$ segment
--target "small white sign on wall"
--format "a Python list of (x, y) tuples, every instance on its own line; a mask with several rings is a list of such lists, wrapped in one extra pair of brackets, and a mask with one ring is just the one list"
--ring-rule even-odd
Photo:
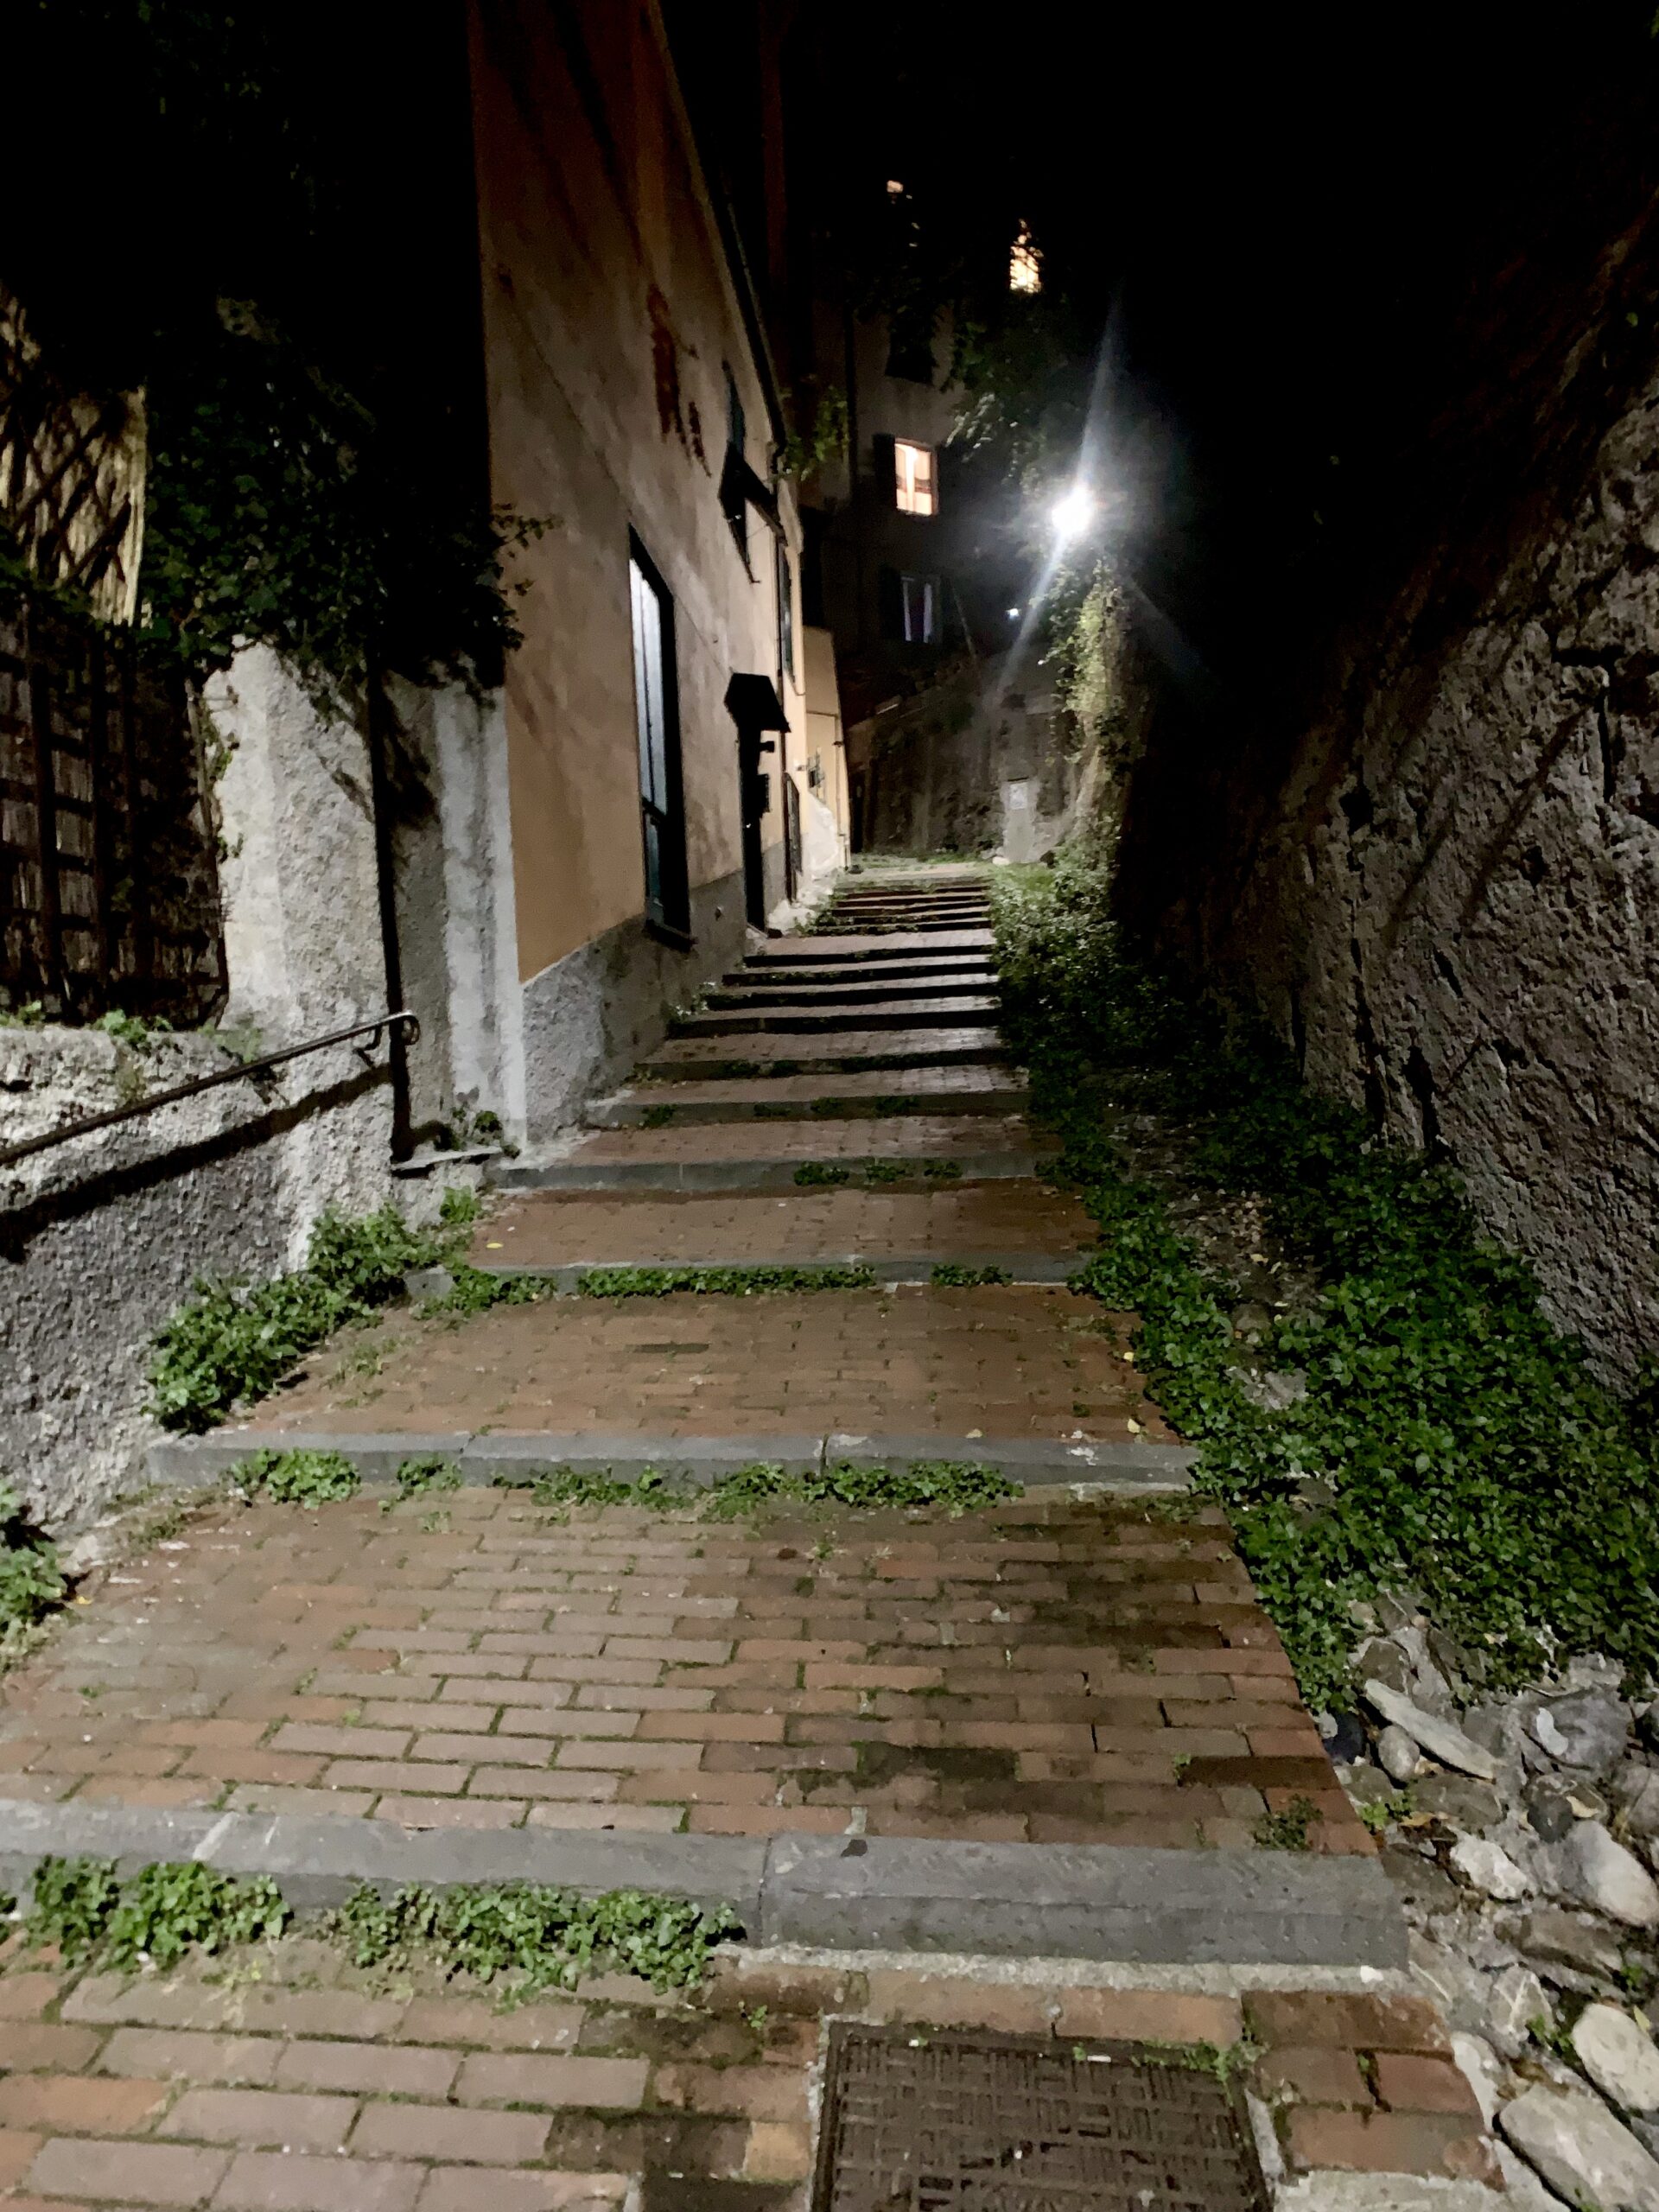
[(1006, 779), (1001, 787), (1003, 807), (1001, 848), (1007, 858), (1014, 861), (1027, 861), (1033, 854), (1034, 814), (1032, 804), (1032, 781), (1028, 778)]

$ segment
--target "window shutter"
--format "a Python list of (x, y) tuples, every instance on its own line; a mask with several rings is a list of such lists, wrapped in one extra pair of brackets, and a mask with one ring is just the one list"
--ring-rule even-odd
[(897, 482), (894, 436), (879, 433), (872, 440), (874, 479), (879, 503), (890, 510), (896, 505)]
[(877, 582), (879, 628), (882, 636), (887, 639), (902, 640), (904, 637), (903, 587), (900, 573), (893, 567), (883, 565), (879, 571)]

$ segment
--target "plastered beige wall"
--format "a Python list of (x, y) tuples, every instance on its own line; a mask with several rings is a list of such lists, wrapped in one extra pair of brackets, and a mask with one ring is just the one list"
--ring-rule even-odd
[[(727, 435), (725, 365), (733, 370), (747, 420), (747, 459), (766, 477), (770, 433), (763, 394), (653, 9), (583, 0), (556, 13), (529, 0), (474, 0), (472, 51), (492, 486), (496, 503), (549, 526), (512, 560), (523, 645), (508, 658), (505, 701), (520, 977), (525, 980), (642, 909), (644, 899), (627, 579), (628, 530), (637, 531), (675, 596), (690, 878), (695, 889), (741, 868), (736, 747), (722, 695), (734, 670), (779, 677), (773, 537), (757, 513), (748, 518), (753, 578), (745, 568), (717, 498)], [(800, 569), (792, 492), (781, 499), (794, 577)], [(786, 680), (784, 708), (795, 730), (804, 728), (804, 699)], [(765, 842), (782, 841), (782, 806), (773, 804)]]

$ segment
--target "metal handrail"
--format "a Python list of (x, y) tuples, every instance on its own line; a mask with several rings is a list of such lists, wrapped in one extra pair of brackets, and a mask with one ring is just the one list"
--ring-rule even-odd
[(158, 1092), (136, 1103), (84, 1118), (48, 1134), (0, 1149), (0, 1167), (88, 1134), (121, 1123), (219, 1086), (272, 1069), (289, 1060), (360, 1036), (371, 1035), (370, 1051), (383, 1032), (404, 1023), (410, 1025), (409, 1043), (419, 1040), (419, 1021), (413, 1011), (402, 1009), (291, 1046)]

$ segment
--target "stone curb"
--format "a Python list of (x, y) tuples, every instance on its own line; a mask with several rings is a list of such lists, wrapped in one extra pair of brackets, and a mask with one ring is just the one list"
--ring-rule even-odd
[(734, 1907), (752, 1942), (836, 1949), (971, 1950), (991, 1956), (1054, 1955), (1148, 1963), (1236, 1963), (1402, 1968), (1408, 1962), (1405, 1922), (1387, 1878), (1373, 1859), (1285, 1853), (781, 1835), (769, 1840), (550, 1829), (410, 1831), (378, 1821), (21, 1802), (10, 1805), (0, 1837), (0, 1878), (23, 1888), (43, 1856), (100, 1855), (133, 1865), (189, 1859), (231, 1875), (269, 1874), (296, 1906), (336, 1904), (356, 1883), (450, 1885), (532, 1880), (591, 1893), (634, 1887)]
[[(912, 1070), (969, 1066), (995, 1067), (1007, 1063), (1010, 1056), (994, 1028), (987, 1027), (973, 1041), (961, 1044), (780, 1055), (787, 1067), (761, 1062), (741, 1080), (760, 1080), (783, 1073), (809, 1077), (868, 1071), (900, 1072)], [(747, 1060), (747, 1056), (737, 1052), (678, 1057), (669, 1048), (647, 1056), (641, 1063), (641, 1072), (658, 1081), (726, 1079), (718, 1071), (729, 1062)]]
[[(948, 933), (967, 941), (943, 946), (929, 941), (938, 932), (924, 933), (887, 930), (878, 932), (835, 931), (793, 943), (797, 948), (804, 943), (812, 949), (785, 951), (772, 946), (748, 955), (747, 971), (758, 975), (780, 969), (862, 966), (867, 963), (989, 957), (993, 950), (993, 932), (988, 928), (976, 925), (954, 928)], [(848, 950), (847, 938), (863, 935), (874, 940)]]
[[(849, 1169), (848, 1184), (797, 1184), (798, 1160), (674, 1160), (508, 1162), (486, 1172), (493, 1186), (512, 1190), (562, 1190), (592, 1192), (663, 1190), (691, 1192), (792, 1192), (850, 1187), (883, 1192), (906, 1183), (925, 1182), (929, 1190), (953, 1191), (972, 1182), (1034, 1179), (1050, 1154), (1024, 1150), (951, 1155), (959, 1173), (947, 1178), (924, 1178), (920, 1169), (928, 1154), (880, 1154), (839, 1156), (830, 1164)], [(913, 1160), (915, 1172), (906, 1177), (868, 1185), (853, 1184), (852, 1178), (871, 1166)]]
[(604, 1469), (618, 1479), (634, 1478), (649, 1470), (710, 1484), (729, 1471), (762, 1462), (804, 1471), (843, 1459), (863, 1466), (948, 1459), (993, 1468), (1028, 1488), (1096, 1486), (1135, 1495), (1185, 1491), (1196, 1453), (1185, 1447), (1153, 1443), (1052, 1443), (1038, 1440), (923, 1436), (755, 1434), (752, 1436), (676, 1438), (594, 1433), (279, 1431), (239, 1430), (151, 1442), (147, 1456), (149, 1476), (156, 1482), (194, 1485), (213, 1482), (257, 1448), (337, 1452), (351, 1461), (366, 1483), (391, 1483), (404, 1459), (435, 1455), (455, 1459), (467, 1483), (488, 1485), (496, 1477), (555, 1465)]
[[(808, 1265), (816, 1268), (868, 1267), (880, 1282), (932, 1287), (932, 1269), (940, 1263), (974, 1268), (997, 1268), (1011, 1285), (1066, 1285), (1086, 1255), (1066, 1259), (1001, 1253), (952, 1255), (945, 1262), (932, 1256), (912, 1257), (850, 1254), (817, 1257)], [(596, 1259), (554, 1267), (473, 1262), (480, 1273), (547, 1281), (563, 1294), (575, 1291), (588, 1273), (619, 1267), (665, 1266), (712, 1268), (753, 1267), (754, 1260), (721, 1257), (641, 1262), (635, 1253), (607, 1261)]]
[(672, 1020), (667, 1033), (671, 1039), (687, 1039), (766, 1034), (810, 1037), (836, 1034), (854, 1028), (868, 1033), (891, 1031), (911, 1032), (991, 1026), (1000, 1009), (1000, 1000), (982, 992), (960, 993), (934, 992), (908, 1002), (895, 999), (867, 1002), (851, 1009), (827, 1006), (818, 1011), (784, 1008), (706, 1012)]
[(821, 1098), (776, 1101), (694, 1099), (672, 1103), (645, 1091), (599, 1102), (588, 1109), (587, 1121), (592, 1128), (641, 1127), (645, 1114), (654, 1107), (671, 1103), (675, 1127), (753, 1120), (809, 1122), (873, 1118), (891, 1119), (918, 1116), (944, 1118), (1023, 1113), (1029, 1102), (1025, 1086), (988, 1084), (976, 1090), (912, 1093), (905, 1097), (902, 1111), (872, 1114), (873, 1096), (826, 1093)]

